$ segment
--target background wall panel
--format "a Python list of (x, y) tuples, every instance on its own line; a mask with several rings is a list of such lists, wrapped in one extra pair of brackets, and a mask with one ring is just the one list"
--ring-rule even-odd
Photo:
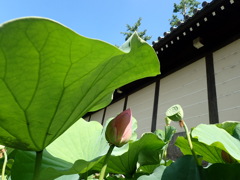
[(213, 53), (214, 61), (215, 75), (217, 95), (218, 106), (219, 114), (219, 121), (221, 122), (229, 120), (238, 121), (240, 120), (240, 40), (238, 40), (234, 42), (217, 51)]
[[(208, 110), (207, 88), (205, 59), (201, 59), (195, 62), (160, 80), (160, 89), (158, 110), (158, 114), (157, 129), (163, 129), (165, 125), (165, 113), (168, 108), (175, 104), (180, 104), (184, 111), (184, 119), (187, 124), (189, 128), (193, 127), (201, 123), (209, 123)], [(176, 127), (179, 132), (183, 131), (176, 122), (171, 125)]]
[(127, 108), (131, 108), (133, 115), (134, 119), (135, 117), (138, 123), (138, 127), (137, 132), (139, 137), (145, 132), (150, 132), (151, 130), (152, 117), (153, 109), (154, 93), (155, 87), (155, 83), (152, 84), (138, 91), (133, 94), (131, 94), (128, 98)]
[(107, 107), (105, 116), (104, 123), (105, 125), (105, 123), (109, 118), (114, 117), (123, 111), (124, 101), (124, 99), (123, 99), (119, 101), (114, 103)]
[(86, 121), (90, 121), (91, 120), (91, 116), (89, 116), (91, 115), (87, 116), (84, 118)]
[(102, 122), (103, 112), (104, 114), (104, 109), (101, 110), (92, 114), (91, 117), (90, 121), (98, 121), (100, 124)]

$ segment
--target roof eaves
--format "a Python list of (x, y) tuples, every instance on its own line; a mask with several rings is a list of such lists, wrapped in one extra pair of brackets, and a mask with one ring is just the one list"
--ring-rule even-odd
[[(173, 44), (173, 41), (178, 40), (180, 40), (180, 36), (185, 36), (188, 30), (191, 32), (193, 30), (192, 27), (199, 27), (200, 25), (200, 21), (207, 21), (207, 16), (212, 13), (225, 2), (227, 1), (225, 0), (214, 0), (209, 3), (208, 4), (205, 0), (202, 4), (202, 8), (203, 7), (201, 10), (197, 9), (195, 10), (195, 14), (191, 17), (189, 17), (186, 21), (181, 23), (178, 27), (171, 27), (170, 29), (171, 31), (170, 32), (166, 32), (164, 33), (164, 37), (159, 37), (157, 42), (153, 42), (153, 47), (157, 53), (159, 50), (163, 51), (165, 47), (166, 48), (167, 48), (169, 44)], [(232, 3), (235, 1), (233, 0), (229, 0), (230, 3)]]

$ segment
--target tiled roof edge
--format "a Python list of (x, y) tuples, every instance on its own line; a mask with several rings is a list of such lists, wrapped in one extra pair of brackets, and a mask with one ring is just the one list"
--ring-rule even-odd
[(234, 3), (234, 0), (214, 0), (209, 3), (205, 1), (203, 2), (202, 3), (202, 9), (197, 9), (195, 10), (195, 14), (191, 17), (189, 17), (186, 21), (182, 23), (177, 27), (172, 27), (170, 28), (170, 32), (164, 32), (164, 37), (158, 37), (158, 39), (157, 41), (153, 41), (153, 48), (156, 50), (160, 48), (171, 41), (171, 40), (175, 38), (184, 31), (190, 26), (197, 21), (205, 18), (207, 14), (211, 13), (219, 6), (224, 2), (229, 1), (230, 3)]

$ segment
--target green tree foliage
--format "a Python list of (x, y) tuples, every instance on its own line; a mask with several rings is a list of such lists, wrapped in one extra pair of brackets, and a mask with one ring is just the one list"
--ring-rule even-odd
[(179, 4), (174, 3), (174, 7), (173, 12), (174, 13), (176, 14), (173, 14), (171, 19), (169, 21), (171, 26), (177, 26), (179, 22), (184, 21), (186, 20), (188, 16), (192, 16), (194, 11), (194, 9), (198, 8), (200, 2), (199, 2), (195, 0), (181, 0)]
[(128, 24), (126, 25), (127, 29), (127, 32), (121, 32), (121, 35), (122, 33), (125, 37), (126, 35), (125, 40), (126, 40), (130, 37), (131, 37), (132, 34), (136, 31), (137, 31), (139, 36), (144, 40), (146, 41), (151, 39), (151, 36), (147, 36), (146, 33), (147, 30), (146, 29), (142, 31), (138, 32), (139, 28), (140, 27), (142, 18), (140, 17), (137, 21), (133, 26), (131, 26)]

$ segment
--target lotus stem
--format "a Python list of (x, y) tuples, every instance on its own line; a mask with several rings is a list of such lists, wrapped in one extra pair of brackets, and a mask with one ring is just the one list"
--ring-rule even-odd
[(113, 150), (115, 146), (116, 145), (110, 145), (109, 149), (105, 157), (102, 169), (101, 170), (99, 180), (103, 180), (105, 176), (105, 174), (107, 167), (107, 163)]
[(36, 154), (35, 166), (33, 180), (38, 180), (40, 173), (41, 166), (42, 160), (43, 151), (37, 151)]
[(7, 163), (7, 154), (5, 149), (2, 149), (2, 151), (4, 155), (4, 161), (2, 169), (2, 173), (1, 178), (3, 180), (5, 180), (5, 171)]
[(182, 119), (180, 122), (181, 125), (182, 123), (182, 127), (183, 126), (186, 133), (190, 149), (193, 156), (198, 166), (201, 166), (201, 164), (198, 159), (193, 148), (193, 147), (189, 131), (188, 132), (188, 128), (186, 124)]

